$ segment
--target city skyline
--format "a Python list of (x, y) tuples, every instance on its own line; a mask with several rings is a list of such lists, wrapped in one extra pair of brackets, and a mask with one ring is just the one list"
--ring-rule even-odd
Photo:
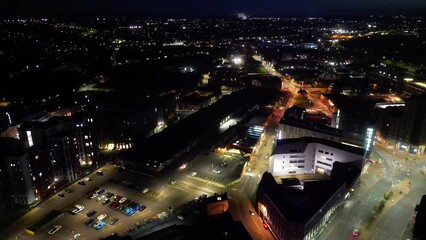
[(285, 2), (276, 0), (226, 1), (116, 1), (36, 2), (22, 1), (1, 3), (0, 34), (0, 176), (0, 213), (9, 218), (0, 218), (0, 237), (6, 240), (96, 240), (100, 239), (135, 240), (203, 239), (208, 240), (320, 240), (353, 239), (371, 240), (426, 239), (426, 127), (426, 35), (423, 16), (406, 14), (421, 11), (426, 4), (419, 1), (362, 1), (308, 0)]
[(394, 0), (388, 1), (384, 0), (374, 1), (363, 0), (359, 1), (345, 0), (338, 1), (336, 0), (316, 1), (312, 0), (292, 1), (268, 0), (264, 1), (256, 0), (245, 1), (237, 0), (216, 0), (203, 1), (189, 0), (184, 1), (168, 0), (152, 1), (114, 0), (106, 2), (101, 0), (85, 1), (59, 2), (51, 0), (44, 0), (35, 2), (27, 0), (0, 2), (1, 13), (7, 16), (13, 15), (44, 16), (59, 16), (63, 15), (80, 16), (107, 15), (114, 16), (141, 15), (169, 17), (235, 16), (239, 13), (244, 13), (250, 16), (270, 16), (275, 17), (298, 16), (312, 17), (325, 16), (352, 16), (376, 14), (415, 14), (422, 15), (426, 9), (426, 2), (419, 0), (408, 1), (398, 0)]

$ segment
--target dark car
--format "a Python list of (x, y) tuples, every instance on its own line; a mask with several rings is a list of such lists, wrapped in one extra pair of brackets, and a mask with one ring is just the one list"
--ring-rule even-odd
[(83, 181), (79, 181), (78, 184), (81, 185), (85, 185), (87, 184)]
[(62, 193), (59, 193), (58, 196), (63, 198), (64, 197), (66, 196)]
[(96, 174), (100, 176), (103, 176), (104, 175), (102, 171), (97, 171)]
[(86, 214), (87, 217), (91, 217), (95, 215), (97, 212), (98, 211), (92, 210), (90, 211)]
[(73, 192), (73, 190), (68, 188), (64, 190), (66, 191), (64, 192), (71, 193)]
[(110, 221), (110, 225), (114, 225), (119, 219), (120, 218), (114, 218)]
[(95, 219), (90, 219), (86, 221), (85, 224), (88, 225), (92, 225), (90, 224), (94, 223)]

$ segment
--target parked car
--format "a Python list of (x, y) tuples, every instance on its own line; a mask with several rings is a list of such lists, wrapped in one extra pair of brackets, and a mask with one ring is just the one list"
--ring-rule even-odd
[(95, 220), (96, 219), (90, 219), (86, 221), (85, 224), (87, 225), (91, 225)]
[(113, 225), (120, 219), (116, 217), (114, 218), (110, 221), (110, 225)]
[(92, 217), (98, 212), (94, 210), (89, 211), (86, 215), (88, 217)]
[(52, 235), (61, 229), (63, 227), (60, 225), (55, 225), (55, 226), (47, 232), (49, 233), (47, 234)]

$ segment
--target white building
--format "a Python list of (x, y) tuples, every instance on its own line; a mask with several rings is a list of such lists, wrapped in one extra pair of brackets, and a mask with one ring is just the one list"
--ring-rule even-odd
[(350, 162), (358, 162), (362, 165), (364, 161), (358, 161), (363, 160), (365, 149), (336, 142), (324, 139), (308, 137), (299, 138), (278, 140), (278, 141), (269, 159), (269, 170), (273, 176), (281, 176), (297, 174), (308, 174), (323, 173), (330, 175), (334, 162), (341, 162), (345, 163)]

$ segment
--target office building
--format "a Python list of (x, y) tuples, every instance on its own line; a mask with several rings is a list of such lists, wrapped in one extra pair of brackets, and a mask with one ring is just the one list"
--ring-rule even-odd
[(274, 177), (270, 172), (265, 172), (260, 182), (257, 192), (257, 210), (264, 223), (278, 240), (307, 240), (316, 239), (326, 224), (350, 195), (351, 189), (357, 182), (360, 173), (359, 162), (349, 162), (345, 163), (335, 162), (330, 176), (321, 175), (317, 178), (311, 174), (309, 181), (304, 181), (303, 176), (299, 178), (286, 178)]
[(423, 95), (414, 96), (406, 100), (406, 104), (403, 113), (402, 118), (398, 132), (397, 142), (397, 146), (400, 150), (408, 152), (412, 154), (422, 154), (425, 152), (426, 142), (426, 94), (421, 94)]
[(299, 174), (313, 174), (318, 173), (330, 175), (332, 171), (334, 162), (338, 162), (345, 163), (352, 162), (356, 163), (357, 167), (361, 168), (363, 163), (365, 149), (324, 139), (309, 137), (302, 137), (302, 138), (278, 140), (274, 149), (269, 159), (269, 172), (274, 176), (281, 176)]

